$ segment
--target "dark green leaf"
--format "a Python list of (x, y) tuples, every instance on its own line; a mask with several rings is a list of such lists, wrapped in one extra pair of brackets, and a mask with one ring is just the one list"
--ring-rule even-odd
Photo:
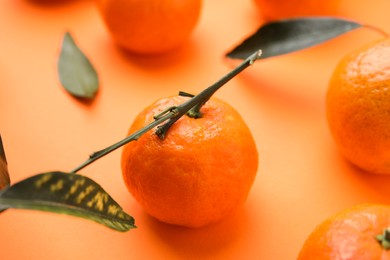
[(310, 18), (298, 18), (276, 21), (264, 24), (254, 34), (249, 37), (227, 54), (228, 57), (238, 59), (245, 59), (255, 51), (261, 49), (262, 53), (261, 59), (284, 54), (299, 50), (319, 44), (325, 41), (362, 26), (361, 24), (351, 21), (338, 18), (322, 17), (312, 17)]
[(97, 73), (92, 65), (88, 59), (78, 47), (75, 43), (72, 37), (69, 32), (66, 32), (63, 39), (61, 51), (58, 64), (58, 68), (59, 78), (63, 86), (68, 92), (77, 97), (82, 98), (86, 98), (90, 99), (94, 97), (97, 91), (99, 86), (99, 82)]
[(0, 136), (0, 190), (4, 189), (5, 187), (9, 186), (10, 182), (10, 179), (8, 171), (7, 162), (3, 145), (1, 135)]
[(135, 227), (133, 218), (123, 211), (121, 207), (105, 192), (101, 186), (92, 180), (84, 176), (74, 174), (59, 172), (50, 172), (33, 176), (15, 184), (7, 188), (0, 193), (0, 210), (11, 208), (38, 210), (72, 215), (95, 221), (108, 227), (120, 231), (126, 231)]

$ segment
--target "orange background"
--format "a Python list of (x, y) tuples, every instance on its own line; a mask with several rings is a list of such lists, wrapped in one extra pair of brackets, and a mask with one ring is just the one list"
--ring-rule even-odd
[[(227, 84), (215, 95), (231, 103), (241, 114), (251, 128), (260, 153), (260, 164), (256, 181), (244, 207), (219, 224), (194, 230), (163, 224), (149, 217), (132, 198), (123, 184), (119, 164), (120, 152), (116, 151), (80, 172), (101, 184), (128, 213), (135, 217), (138, 228), (126, 233), (119, 233), (89, 221), (69, 216), (22, 210), (9, 210), (0, 215), (1, 244), (0, 251), (2, 259), (189, 259), (295, 259), (304, 241), (313, 228), (327, 217), (347, 207), (364, 202), (390, 203), (390, 178), (364, 173), (345, 162), (336, 149), (327, 127), (324, 110), (324, 98), (328, 81), (334, 67), (344, 54), (382, 36), (367, 29), (360, 29), (319, 46), (295, 53), (257, 62), (244, 73)], [(200, 21), (190, 41), (176, 52), (156, 57), (145, 57), (129, 54), (117, 48), (108, 35), (93, 1), (55, 1), (0, 0), (0, 129), (7, 156), (12, 183), (35, 174), (54, 170), (69, 171), (85, 160), (91, 152), (101, 149), (123, 138), (131, 122), (139, 111), (156, 99), (176, 93), (180, 90), (197, 93), (217, 80), (233, 68), (233, 64), (223, 58), (224, 54), (244, 38), (256, 30), (262, 21), (252, 1), (218, 0), (205, 0)], [(63, 33), (67, 30), (71, 32), (79, 46), (95, 65), (101, 80), (101, 88), (95, 100), (88, 104), (79, 102), (64, 91), (57, 78), (56, 65)], [(390, 2), (386, 0), (373, 0), (367, 1), (343, 0), (341, 10), (343, 15), (381, 28), (390, 33)]]

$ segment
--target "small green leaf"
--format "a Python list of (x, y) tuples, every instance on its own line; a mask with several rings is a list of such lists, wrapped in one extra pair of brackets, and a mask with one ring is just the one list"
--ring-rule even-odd
[(323, 17), (310, 17), (306, 18), (296, 18), (277, 21), (267, 23), (262, 26), (252, 35), (245, 39), (245, 40), (226, 55), (228, 57), (236, 59), (245, 59), (255, 51), (261, 49), (262, 51), (262, 55), (260, 59), (281, 55), (313, 46), (321, 43), (352, 30), (356, 29), (363, 26), (359, 23), (339, 18)]
[(92, 65), (88, 59), (78, 47), (75, 43), (70, 33), (66, 32), (63, 39), (61, 51), (58, 63), (58, 69), (59, 77), (60, 81), (65, 89), (71, 94), (77, 97), (82, 98), (92, 99), (95, 95), (97, 91), (99, 86), (99, 82), (97, 73)]
[(84, 176), (60, 172), (51, 172), (36, 175), (21, 181), (3, 190), (0, 194), (0, 210), (12, 208), (38, 210), (66, 214), (80, 217), (97, 222), (118, 231), (127, 231), (132, 228), (135, 228), (133, 217), (124, 212), (122, 209), (99, 184)]
[(5, 153), (2, 141), (1, 134), (0, 136), (0, 190), (4, 189), (5, 187), (9, 186), (10, 182), (10, 179), (8, 171), (7, 162)]

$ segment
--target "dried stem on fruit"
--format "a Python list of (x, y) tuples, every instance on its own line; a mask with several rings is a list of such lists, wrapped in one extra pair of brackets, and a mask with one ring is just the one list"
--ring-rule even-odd
[(120, 141), (106, 148), (91, 154), (87, 160), (70, 172), (72, 173), (76, 173), (90, 164), (111, 152), (132, 141), (134, 141), (141, 137), (143, 134), (157, 126), (156, 134), (157, 134), (159, 138), (164, 139), (170, 127), (181, 117), (186, 114), (191, 117), (197, 118), (202, 116), (201, 115), (200, 109), (210, 98), (217, 90), (261, 57), (261, 49), (251, 55), (238, 66), (215, 83), (204, 90), (197, 95), (193, 96), (190, 94), (183, 92), (179, 92), (182, 96), (184, 94), (192, 98), (177, 107), (171, 107), (154, 117), (155, 120), (141, 129)]
[(389, 250), (390, 248), (390, 228), (386, 228), (383, 232), (384, 233), (377, 236), (376, 237), (377, 241), (379, 242), (384, 249)]

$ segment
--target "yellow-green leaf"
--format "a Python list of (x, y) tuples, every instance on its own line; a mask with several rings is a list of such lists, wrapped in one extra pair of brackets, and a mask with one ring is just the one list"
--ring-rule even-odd
[(127, 231), (135, 227), (134, 222), (134, 218), (127, 214), (123, 210), (100, 185), (85, 176), (60, 172), (50, 172), (36, 175), (21, 181), (3, 190), (0, 194), (0, 210), (11, 208), (38, 210), (66, 214), (84, 218), (97, 222), (118, 231)]
[(58, 69), (59, 77), (60, 81), (63, 86), (68, 92), (76, 97), (83, 98), (92, 99), (95, 95), (98, 90), (99, 82), (97, 73), (95, 69), (89, 60), (79, 48), (76, 44), (69, 32), (66, 32), (63, 39), (61, 51), (58, 63)]

